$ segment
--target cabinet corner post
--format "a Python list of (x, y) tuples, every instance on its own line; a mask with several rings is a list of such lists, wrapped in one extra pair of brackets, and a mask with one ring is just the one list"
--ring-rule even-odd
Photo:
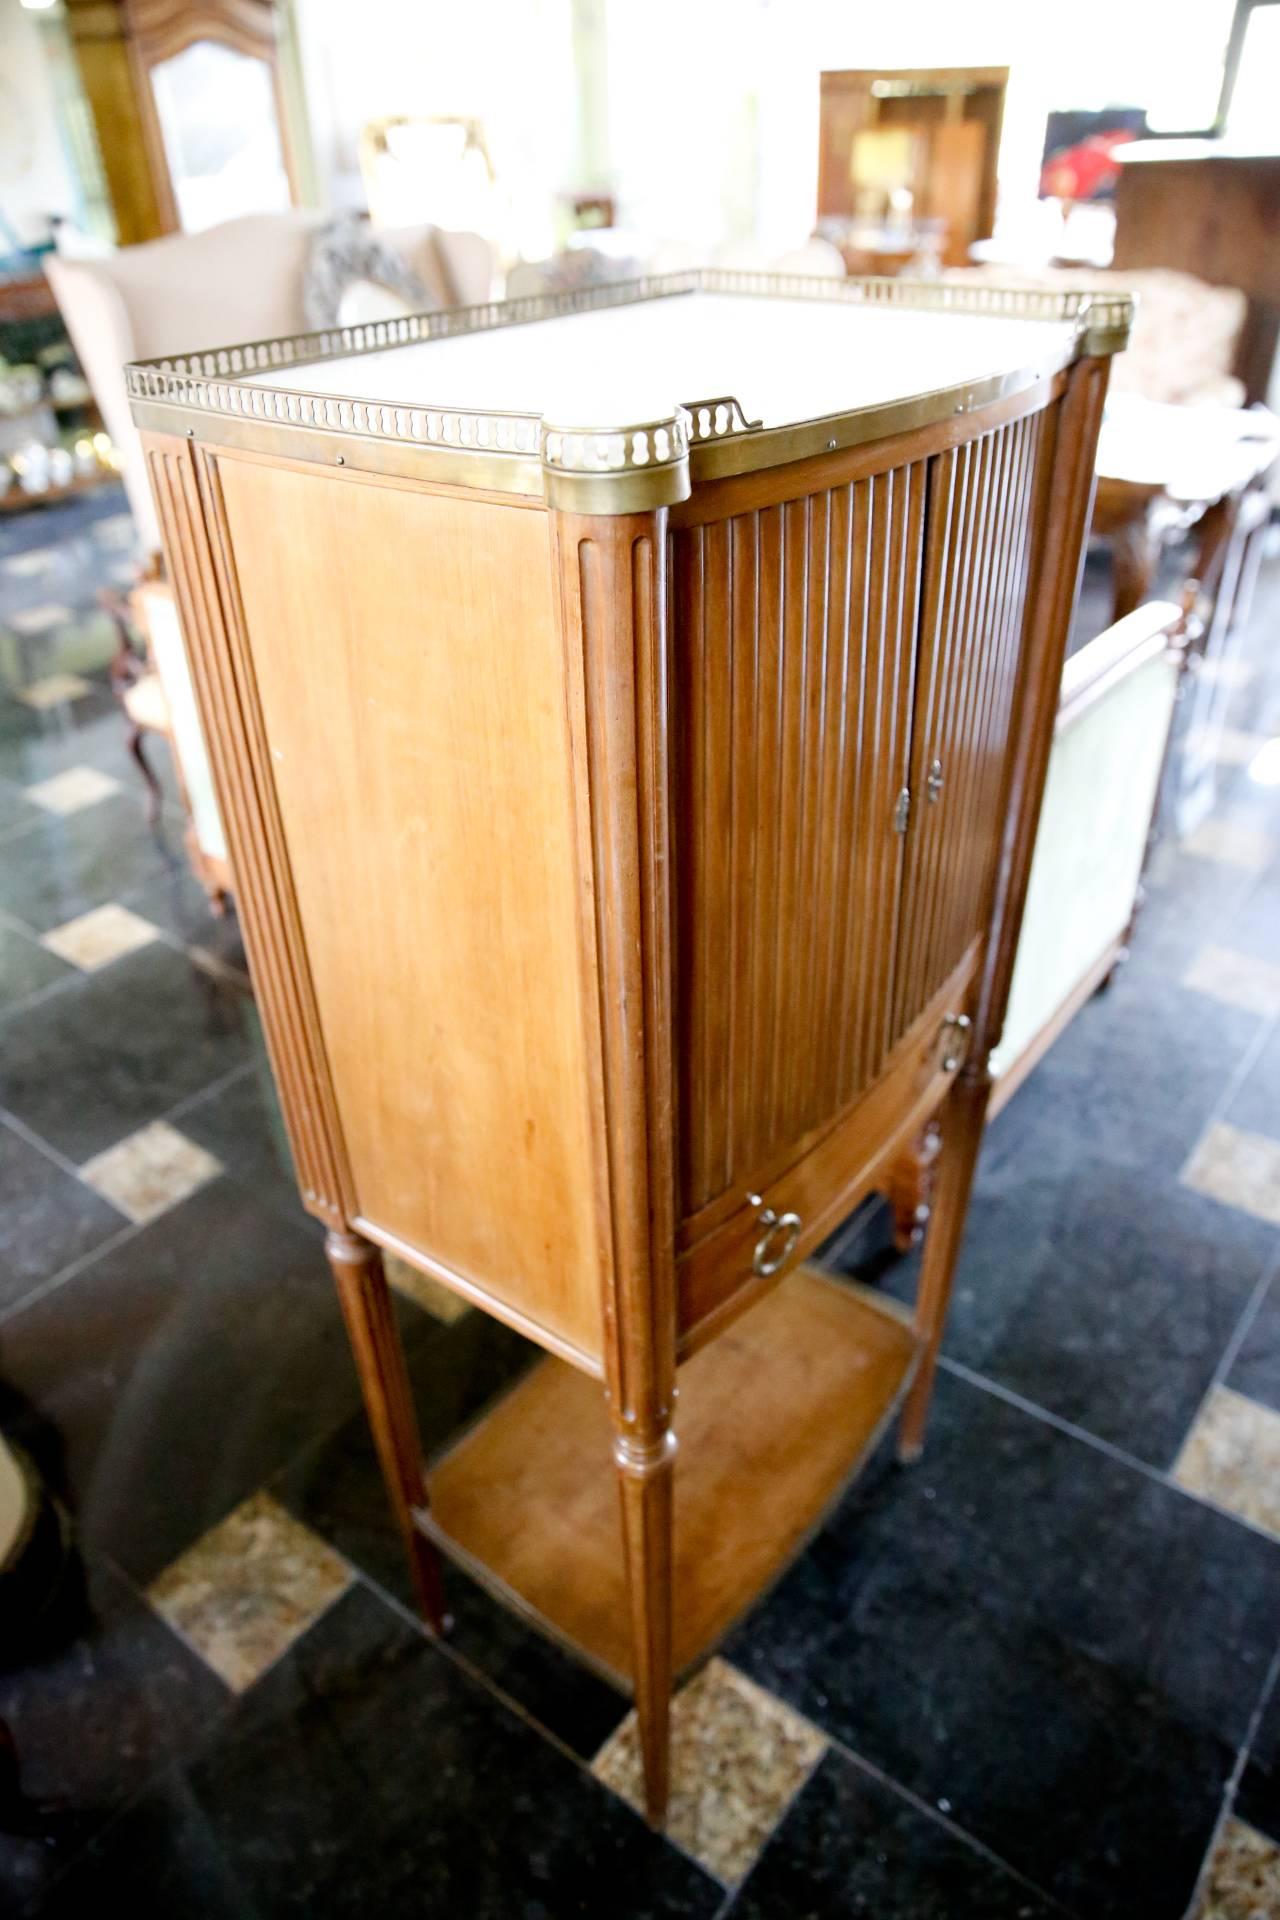
[(649, 1820), (659, 1826), (665, 1817), (669, 1776), (669, 1698), (673, 1672), (672, 1611), (676, 1317), (674, 1179), (671, 1134), (672, 1102), (668, 757), (669, 620), (666, 509), (634, 514), (588, 515), (552, 512), (552, 535), (570, 687), (581, 689), (589, 834), (599, 1041), (605, 1230), (602, 1235), (604, 1357), (631, 1615), (632, 1666)]

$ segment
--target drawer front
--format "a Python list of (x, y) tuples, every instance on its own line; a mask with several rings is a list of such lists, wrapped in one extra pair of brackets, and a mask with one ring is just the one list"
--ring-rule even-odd
[(886, 1072), (840, 1123), (807, 1148), (798, 1159), (755, 1192), (744, 1191), (733, 1213), (680, 1255), (677, 1268), (679, 1331), (682, 1351), (689, 1351), (742, 1305), (807, 1256), (883, 1176), (894, 1155), (944, 1099), (968, 1051), (970, 991), (976, 970), (976, 945), (894, 1052)]

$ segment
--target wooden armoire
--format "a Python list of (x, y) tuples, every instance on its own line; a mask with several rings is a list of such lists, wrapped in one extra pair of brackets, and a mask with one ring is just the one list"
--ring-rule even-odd
[[(215, 770), (248, 949), (306, 1207), (323, 1221), (375, 1436), (429, 1625), (445, 1624), (436, 1542), (635, 1691), (652, 1819), (666, 1808), (669, 1690), (794, 1553), (900, 1403), (902, 1455), (918, 1453), (1014, 955), (1087, 516), (1108, 358), (1126, 339), (1128, 301), (1084, 295), (703, 272), (242, 346), (129, 370)], [(379, 1251), (388, 1248), (540, 1344), (548, 1355), (426, 1477)], [(942, 1142), (915, 1314), (801, 1263), (936, 1119)]]

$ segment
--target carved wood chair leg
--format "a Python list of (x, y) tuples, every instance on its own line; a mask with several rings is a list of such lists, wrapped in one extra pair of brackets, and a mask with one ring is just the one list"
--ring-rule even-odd
[(426, 1506), (427, 1496), (422, 1452), (412, 1394), (380, 1252), (372, 1243), (352, 1232), (332, 1230), (326, 1236), (326, 1252), (336, 1285), (364, 1396), (365, 1406), (388, 1493), (402, 1534), (419, 1605), (428, 1626), (439, 1635), (448, 1626), (438, 1556), (417, 1525), (413, 1512)]
[(147, 789), (147, 818), (149, 826), (153, 828), (158, 824), (161, 813), (163, 793), (159, 780), (150, 764), (144, 745), (143, 729), (130, 722), (128, 748), (140, 771)]
[(925, 1240), (916, 1305), (916, 1326), (923, 1344), (916, 1374), (904, 1404), (899, 1431), (898, 1456), (906, 1464), (920, 1457), (932, 1394), (939, 1352), (991, 1088), (990, 1076), (984, 1067), (973, 1071), (963, 1070), (942, 1117), (942, 1139), (934, 1204)]
[(665, 1822), (669, 1795), (670, 1763), (670, 1697), (673, 1677), (672, 1656), (673, 1508), (675, 1435), (666, 1430), (648, 1445), (629, 1434), (619, 1434), (615, 1442), (632, 1630), (634, 1692), (644, 1773), (646, 1816), (651, 1826), (659, 1830)]

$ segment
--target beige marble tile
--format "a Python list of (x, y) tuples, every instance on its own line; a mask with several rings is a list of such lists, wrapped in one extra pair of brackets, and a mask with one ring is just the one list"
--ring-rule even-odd
[(77, 766), (26, 788), (25, 798), (50, 812), (60, 815), (73, 814), (120, 791), (120, 782), (98, 769), (88, 766)]
[(58, 560), (57, 550), (52, 548), (30, 550), (10, 557), (3, 562), (3, 571), (16, 578), (32, 578), (54, 569)]
[(60, 704), (77, 699), (90, 691), (90, 683), (79, 676), (71, 673), (61, 672), (44, 677), (17, 691), (16, 697), (23, 703), (36, 710), (45, 710)]
[(1239, 1208), (1271, 1224), (1280, 1225), (1280, 1140), (1219, 1122), (1206, 1129), (1180, 1174), (1181, 1183), (1228, 1206)]
[(13, 611), (7, 615), (7, 623), (13, 631), (26, 636), (35, 636), (72, 622), (76, 616), (69, 607), (59, 604), (49, 604)]
[(348, 1563), (262, 1491), (243, 1503), (161, 1574), (147, 1593), (153, 1607), (237, 1694), (246, 1690), (340, 1597), (354, 1578)]
[[(721, 1659), (715, 1658), (677, 1695), (672, 1708), (672, 1791), (667, 1831), (671, 1839), (728, 1886), (741, 1881), (825, 1751), (826, 1738), (804, 1718)], [(640, 1811), (644, 1804), (636, 1718), (631, 1712), (598, 1753), (591, 1768), (596, 1777)]]
[(1187, 742), (1187, 752), (1194, 760), (1208, 751), (1220, 765), (1247, 766), (1268, 739), (1267, 734), (1223, 725), (1220, 729), (1198, 730), (1190, 735)]
[(1227, 1819), (1211, 1856), (1206, 1882), (1192, 1920), (1276, 1920), (1280, 1913), (1280, 1846), (1237, 1819)]
[(159, 938), (159, 929), (121, 905), (111, 902), (86, 913), (41, 936), (41, 944), (65, 960), (85, 971), (93, 971)]
[(1240, 1515), (1258, 1527), (1280, 1536), (1280, 1413), (1224, 1387), (1214, 1387), (1188, 1435), (1174, 1469), (1173, 1479), (1184, 1488)]
[(201, 1187), (223, 1170), (221, 1161), (164, 1121), (155, 1121), (82, 1165), (79, 1177), (136, 1223), (151, 1220)]
[(1280, 1008), (1280, 966), (1228, 948), (1207, 945), (1200, 950), (1182, 980), (1183, 985), (1223, 1003), (1261, 1014), (1269, 1014)]
[(1276, 850), (1276, 839), (1262, 830), (1240, 821), (1211, 816), (1180, 843), (1182, 850), (1195, 856), (1257, 872), (1262, 871), (1269, 863)]
[(386, 1253), (383, 1259), (388, 1282), (397, 1291), (443, 1322), (452, 1323), (472, 1309), (467, 1301), (437, 1280), (415, 1268), (394, 1254)]

